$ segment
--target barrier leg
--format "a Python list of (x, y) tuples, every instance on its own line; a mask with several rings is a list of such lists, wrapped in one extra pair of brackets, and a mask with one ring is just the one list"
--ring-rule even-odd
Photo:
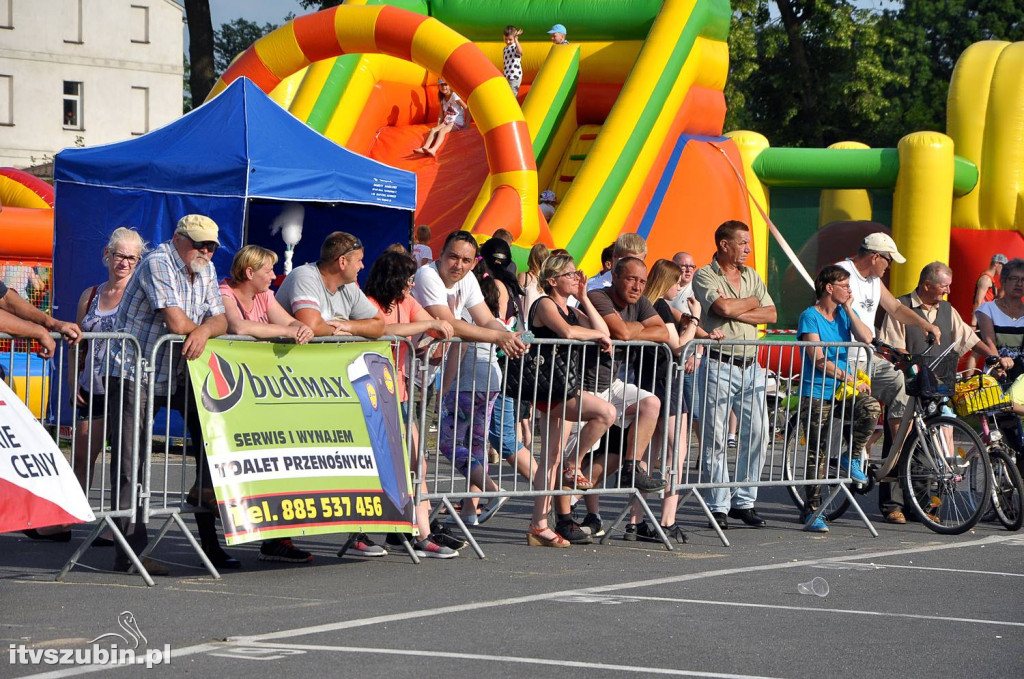
[(410, 558), (414, 564), (419, 565), (421, 562), (408, 538), (408, 536), (404, 533), (400, 534), (402, 540), (403, 546)]
[(631, 511), (631, 500), (632, 496), (626, 496), (627, 500), (624, 508), (613, 522), (608, 528), (605, 535), (600, 539), (600, 544), (604, 545), (608, 544), (612, 533), (625, 518), (627, 514)]
[[(64, 565), (55, 578), (55, 581), (62, 582), (81, 557), (103, 530), (108, 527), (115, 539), (136, 566), (142, 566), (114, 521), (108, 516), (104, 516), (102, 520), (97, 523), (86, 539), (75, 551)], [(156, 585), (146, 572), (144, 579), (150, 587)]]
[(219, 572), (213, 564), (209, 560), (205, 553), (182, 519), (179, 512), (173, 512), (162, 525), (155, 538), (149, 542), (143, 551), (139, 556), (145, 556), (152, 552), (160, 541), (172, 527), (175, 523), (199, 558), (203, 565), (214, 579), (221, 579)]
[(724, 533), (718, 525), (714, 518), (712, 513), (706, 502), (699, 492), (695, 489), (690, 489), (687, 494), (681, 497), (679, 503), (681, 507), (691, 495), (694, 497), (700, 506), (713, 529), (717, 534), (724, 547), (728, 547), (730, 544)]
[[(865, 525), (872, 535), (874, 537), (880, 537), (873, 525), (870, 521), (849, 489), (845, 484), (839, 483), (839, 489), (846, 494), (852, 506), (856, 511)], [(839, 491), (838, 489), (837, 491), (833, 492), (829, 499), (830, 502)]]
[(473, 536), (464, 523), (447, 496), (442, 496), (441, 501), (447, 509), (450, 517), (453, 518), (457, 526), (464, 535), (478, 557), (478, 558), (483, 559), (487, 557), (480, 547)]

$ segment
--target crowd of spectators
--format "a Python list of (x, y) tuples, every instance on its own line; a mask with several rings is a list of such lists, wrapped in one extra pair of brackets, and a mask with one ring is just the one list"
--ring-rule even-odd
[[(656, 541), (662, 532), (685, 542), (670, 481), (682, 477), (690, 433), (699, 441), (701, 482), (751, 484), (707, 489), (704, 494), (716, 529), (727, 529), (730, 517), (755, 528), (767, 525), (754, 509), (769, 437), (765, 400), (766, 376), (753, 345), (733, 342), (757, 339), (759, 325), (776, 322), (775, 305), (758, 273), (746, 264), (753, 240), (747, 225), (729, 220), (715, 230), (713, 259), (701, 267), (686, 251), (647, 264), (647, 244), (638, 234), (623, 234), (602, 253), (602, 271), (589, 280), (566, 251), (534, 245), (520, 273), (512, 259), (511, 234), (499, 233), (481, 245), (468, 231), (451, 232), (435, 258), (429, 246), (430, 228), (419, 226), (411, 253), (395, 244), (371, 264), (364, 287), (356, 279), (365, 264), (363, 243), (340, 230), (325, 237), (318, 261), (296, 267), (273, 293), (275, 252), (250, 244), (236, 252), (229, 276), (219, 281), (211, 259), (220, 244), (217, 224), (203, 215), (185, 215), (170, 240), (150, 250), (133, 229), (117, 228), (103, 252), (108, 280), (84, 291), (78, 305), (78, 324), (59, 322), (34, 309), (0, 282), (0, 331), (38, 340), (42, 356), (53, 356), (52, 330), (77, 344), (83, 329), (135, 334), (146, 357), (165, 333), (185, 335), (179, 356), (159, 355), (154, 375), (135, 375), (135, 358), (121, 345), (91, 347), (74, 380), (80, 455), (75, 468), (83, 487), (89, 488), (92, 463), (102, 446), (98, 432), (107, 431), (112, 456), (110, 481), (119, 508), (130, 507), (134, 437), (135, 380), (154, 380), (154, 393), (186, 416), (200, 470), (186, 501), (211, 510), (196, 515), (203, 550), (216, 567), (237, 568), (241, 563), (221, 548), (215, 526), (217, 505), (194, 408), (185, 407), (189, 388), (184, 362), (200, 356), (208, 338), (227, 333), (307, 342), (315, 336), (409, 337), (419, 344), (459, 338), (442, 352), (420, 358), (441, 370), (437, 378), (438, 448), (474, 492), (501, 492), (488, 473), (491, 448), (537, 491), (573, 490), (536, 496), (526, 542), (531, 545), (566, 548), (604, 535), (599, 489), (623, 487), (662, 495), (660, 532), (645, 520), (641, 502), (632, 503), (624, 539)], [(881, 281), (890, 263), (904, 261), (891, 237), (875, 232), (849, 258), (821, 270), (816, 285), (816, 302), (801, 315), (799, 337), (810, 341), (869, 341), (880, 328), (887, 342), (914, 352), (928, 341), (956, 344), (957, 354), (1000, 355), (1012, 371), (1023, 331), (1024, 262), (996, 255), (978, 285), (977, 318), (980, 337), (945, 302), (953, 272), (939, 262), (925, 267), (917, 290), (896, 299)], [(901, 373), (876, 367), (870, 386), (855, 380), (867, 357), (829, 351), (805, 352), (805, 369), (819, 377), (801, 385), (801, 396), (814, 400), (817, 415), (826, 412), (836, 383), (848, 381), (863, 395), (851, 405), (856, 450), (848, 463), (854, 482), (866, 480), (859, 462), (884, 402), (890, 423), (900, 418), (907, 399)], [(415, 507), (417, 555), (451, 559), (465, 543), (431, 517), (426, 501)], [(400, 406), (412, 433), (412, 469), (424, 470), (423, 432), (418, 432), (405, 388), (407, 356), (403, 345), (396, 349)], [(537, 375), (529, 393), (511, 388), (515, 366), (530, 365), (530, 357), (560, 372), (542, 389)], [(307, 564), (314, 557), (285, 539), (264, 541), (260, 559)], [(884, 488), (881, 510), (887, 522), (905, 522), (898, 489)], [(146, 525), (138, 517), (119, 526), (134, 551), (147, 545)], [(348, 552), (382, 557), (388, 550), (362, 533), (349, 542)], [(480, 504), (471, 497), (460, 504), (461, 524), (475, 525)], [(813, 473), (825, 474), (816, 431), (811, 431)], [(725, 341), (705, 352), (683, 351), (694, 338)], [(804, 520), (818, 507), (821, 489), (809, 485)], [(116, 544), (114, 569), (129, 569), (128, 557)], [(804, 527), (817, 533), (829, 530), (820, 516)], [(587, 511), (581, 523), (573, 519), (573, 507), (581, 500)], [(575, 340), (578, 346), (530, 343), (534, 340)], [(166, 574), (164, 565), (147, 560), (151, 574)], [(676, 373), (683, 373), (683, 389), (674, 389)], [(539, 461), (531, 446), (539, 431)], [(736, 447), (734, 464), (726, 453)]]

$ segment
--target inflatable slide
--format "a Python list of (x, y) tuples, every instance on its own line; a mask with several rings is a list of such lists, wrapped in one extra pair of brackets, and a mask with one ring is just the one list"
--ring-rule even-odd
[[(236, 77), (248, 77), (300, 119), (346, 148), (418, 174), (417, 222), (433, 226), (434, 250), (453, 229), (465, 228), (483, 237), (502, 227), (514, 233), (517, 258), (537, 240), (568, 249), (589, 272), (600, 268), (600, 252), (623, 231), (637, 231), (648, 239), (651, 261), (686, 249), (705, 262), (713, 251), (712, 230), (728, 218), (755, 224), (757, 266), (763, 271), (768, 243), (763, 219), (752, 211), (746, 187), (754, 157), (721, 133), (726, 108), (723, 93), (728, 67), (729, 3), (725, 0), (516, 1), (506, 0), (399, 0), (389, 3), (356, 1), (295, 20), (253, 44), (224, 72), (211, 97)], [(441, 74), (469, 106), (474, 122), (469, 129), (451, 134), (436, 159), (413, 153), (438, 117), (436, 82)], [(510, 23), (522, 28), (524, 83), (517, 103), (502, 75), (503, 28)], [(545, 188), (555, 191), (560, 206), (548, 225), (536, 209), (536, 195)], [(567, 26), (569, 45), (553, 45), (547, 31), (555, 22)], [(755, 197), (761, 189), (757, 180), (749, 182)]]

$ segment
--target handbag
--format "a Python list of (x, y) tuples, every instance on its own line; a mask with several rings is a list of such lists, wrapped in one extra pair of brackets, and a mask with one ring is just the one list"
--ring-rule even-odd
[[(508, 357), (503, 373), (503, 391), (506, 396), (515, 399), (540, 403), (562, 402), (576, 396), (580, 390), (581, 380), (580, 351), (574, 356), (571, 351), (573, 347), (566, 345), (548, 345), (530, 344), (526, 353), (518, 357)], [(527, 328), (532, 327), (534, 315), (541, 299), (535, 301), (528, 314)]]

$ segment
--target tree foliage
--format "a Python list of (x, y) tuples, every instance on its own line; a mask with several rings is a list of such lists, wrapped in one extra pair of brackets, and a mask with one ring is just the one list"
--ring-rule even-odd
[(730, 38), (730, 75), (726, 90), (728, 104), (727, 129), (752, 129), (766, 135), (773, 145), (822, 147), (841, 140), (858, 140), (873, 146), (894, 146), (903, 135), (916, 130), (945, 130), (945, 101), (953, 68), (963, 49), (980, 40), (1024, 41), (1024, 4), (1018, 0), (915, 0), (867, 2), (847, 0), (732, 0), (733, 20)]
[(278, 25), (268, 22), (261, 26), (243, 18), (237, 18), (223, 25), (215, 32), (214, 47), (215, 65), (218, 73), (223, 73), (234, 59), (257, 40), (267, 34), (276, 29)]

